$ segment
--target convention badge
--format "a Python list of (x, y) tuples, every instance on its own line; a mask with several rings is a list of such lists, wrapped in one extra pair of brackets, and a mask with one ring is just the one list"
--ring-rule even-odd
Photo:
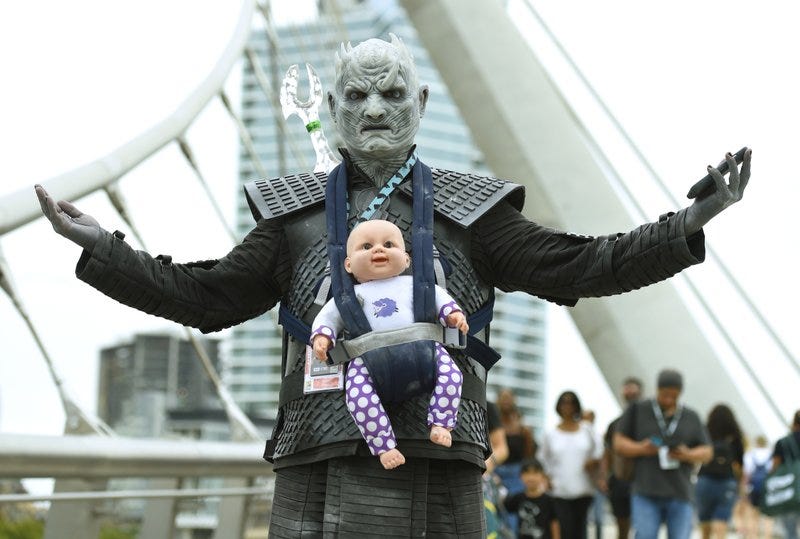
[(677, 469), (680, 465), (680, 461), (676, 459), (669, 456), (670, 447), (663, 445), (658, 448), (659, 460), (659, 465), (662, 470)]
[(307, 344), (305, 354), (304, 394), (308, 394), (320, 392), (342, 390), (344, 386), (343, 364), (329, 365), (327, 363), (316, 358), (313, 352), (313, 348)]

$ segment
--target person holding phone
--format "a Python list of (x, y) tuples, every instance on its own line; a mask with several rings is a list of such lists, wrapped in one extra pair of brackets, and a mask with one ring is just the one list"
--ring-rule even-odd
[(623, 456), (635, 458), (635, 465), (631, 499), (632, 525), (636, 539), (655, 539), (663, 522), (667, 527), (670, 539), (689, 539), (693, 525), (693, 510), (694, 488), (690, 478), (694, 466), (711, 460), (713, 452), (708, 432), (697, 413), (678, 401), (683, 385), (682, 375), (678, 371), (666, 369), (658, 374), (656, 398), (635, 403), (628, 408), (619, 420), (614, 437), (614, 450)]

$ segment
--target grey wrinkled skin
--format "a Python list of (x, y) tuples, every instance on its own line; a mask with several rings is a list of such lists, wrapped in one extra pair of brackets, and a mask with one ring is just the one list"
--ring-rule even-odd
[(413, 58), (403, 43), (392, 33), (390, 42), (377, 39), (370, 39), (353, 48), (343, 45), (336, 57), (335, 72), (335, 90), (328, 92), (328, 103), (331, 116), (344, 143), (354, 162), (380, 185), (390, 178), (407, 158), (408, 151), (413, 144), (428, 97), (428, 87), (419, 85)]
[(750, 169), (752, 150), (749, 149), (745, 152), (740, 171), (731, 153), (727, 153), (725, 157), (730, 173), (727, 184), (720, 171), (709, 165), (707, 169), (716, 183), (716, 188), (713, 193), (695, 200), (687, 210), (685, 221), (685, 234), (690, 235), (698, 231), (715, 216), (726, 208), (742, 199), (744, 191), (750, 179)]
[(41, 185), (35, 185), (35, 191), (43, 213), (50, 222), (56, 232), (77, 244), (88, 251), (92, 250), (104, 231), (93, 217), (83, 213), (68, 201), (60, 200), (57, 204)]

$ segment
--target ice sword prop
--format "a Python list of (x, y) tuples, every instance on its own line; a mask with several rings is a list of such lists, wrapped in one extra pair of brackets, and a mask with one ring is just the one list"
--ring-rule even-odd
[(329, 172), (340, 162), (332, 152), (322, 128), (319, 115), (319, 108), (323, 100), (322, 86), (319, 78), (312, 66), (306, 62), (306, 68), (310, 85), (309, 99), (304, 102), (298, 99), (299, 70), (297, 64), (291, 66), (284, 77), (279, 96), (284, 119), (288, 119), (291, 115), (295, 114), (304, 122), (306, 129), (310, 136), (316, 156), (316, 163), (313, 172)]

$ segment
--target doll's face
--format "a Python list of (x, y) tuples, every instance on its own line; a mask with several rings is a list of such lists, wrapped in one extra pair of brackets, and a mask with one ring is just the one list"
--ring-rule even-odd
[(399, 229), (393, 224), (387, 221), (379, 220), (372, 220), (361, 223), (351, 232), (347, 244), (347, 257), (344, 264), (347, 272), (353, 274), (359, 283), (380, 279), (384, 279), (400, 275), (410, 264), (410, 257), (406, 252), (402, 235)]

